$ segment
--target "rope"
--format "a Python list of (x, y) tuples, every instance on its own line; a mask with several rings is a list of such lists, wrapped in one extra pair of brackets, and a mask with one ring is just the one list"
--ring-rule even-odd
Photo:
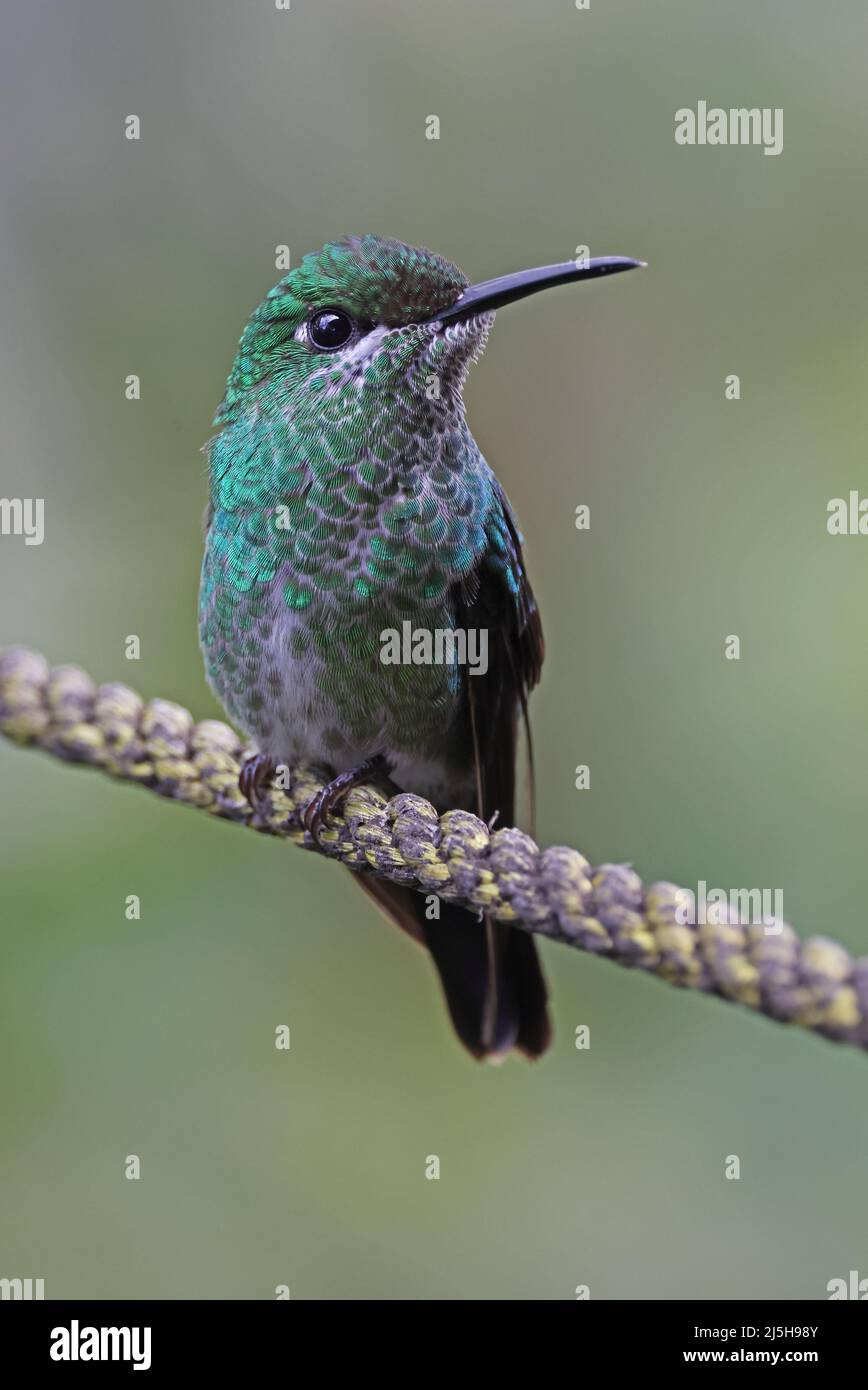
[(289, 792), (272, 786), (255, 813), (237, 787), (241, 763), (253, 750), (227, 724), (210, 719), (197, 723), (186, 709), (162, 698), (146, 702), (119, 682), (96, 686), (83, 670), (67, 665), (50, 668), (44, 657), (20, 647), (0, 653), (0, 732), (13, 742), (36, 747), (67, 761), (87, 764), (164, 796), (337, 859), (353, 870), (379, 874), (393, 881), (619, 963), (655, 974), (672, 984), (718, 995), (771, 1017), (862, 1048), (868, 1047), (868, 956), (854, 960), (841, 945), (822, 936), (801, 940), (785, 922), (772, 935), (761, 925), (741, 924), (731, 909), (713, 908), (706, 924), (683, 925), (677, 910), (693, 903), (690, 893), (669, 882), (644, 883), (629, 865), (591, 865), (578, 850), (558, 846), (543, 850), (527, 835), (511, 827), (492, 830), (471, 813), (454, 809), (439, 815), (425, 799), (404, 792), (389, 799), (371, 785), (352, 790), (317, 842), (304, 830), (300, 815), (323, 783), (309, 767), (293, 769)]

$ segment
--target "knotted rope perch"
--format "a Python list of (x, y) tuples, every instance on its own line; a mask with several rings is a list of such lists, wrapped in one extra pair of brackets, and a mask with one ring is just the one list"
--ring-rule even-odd
[(562, 942), (658, 975), (670, 983), (711, 993), (842, 1042), (868, 1048), (868, 956), (854, 960), (842, 946), (826, 938), (799, 939), (786, 923), (775, 936), (718, 910), (716, 921), (702, 925), (680, 925), (675, 912), (690, 896), (675, 884), (658, 882), (646, 887), (630, 866), (606, 864), (593, 869), (578, 851), (562, 846), (541, 850), (528, 835), (510, 827), (493, 831), (469, 812), (449, 811), (440, 816), (425, 799), (405, 793), (389, 799), (371, 785), (353, 790), (316, 844), (301, 825), (301, 814), (322, 783), (308, 768), (293, 770), (292, 791), (269, 790), (256, 814), (237, 788), (240, 765), (251, 750), (227, 724), (212, 719), (196, 723), (185, 708), (160, 698), (146, 702), (122, 683), (96, 687), (84, 671), (70, 665), (50, 669), (43, 656), (18, 647), (0, 654), (0, 732), (13, 741), (36, 746), (64, 760), (89, 764), (125, 781), (336, 858), (355, 870), (371, 872)]

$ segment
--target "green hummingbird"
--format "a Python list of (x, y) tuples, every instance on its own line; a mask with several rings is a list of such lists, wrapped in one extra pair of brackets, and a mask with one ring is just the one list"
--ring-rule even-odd
[[(327, 768), (331, 780), (304, 815), (313, 836), (350, 788), (367, 779), (424, 796), (438, 809), (459, 808), (512, 825), (518, 735), (523, 721), (530, 749), (527, 696), (539, 679), (544, 649), (540, 617), (524, 564), (522, 540), (505, 494), (466, 424), (463, 397), (464, 378), (484, 347), (497, 308), (547, 287), (627, 270), (643, 263), (614, 256), (542, 267), (472, 285), (455, 265), (428, 250), (374, 235), (343, 238), (307, 255), (265, 296), (244, 329), (207, 449), (210, 485), (200, 597), (200, 635), (209, 681), (229, 713), (261, 750), (241, 771), (241, 788), (253, 804), (277, 767), (302, 762)], [(546, 986), (531, 935), (444, 903), (438, 920), (428, 920), (422, 895), (380, 879), (357, 878), (398, 926), (430, 951), (457, 1034), (474, 1057), (499, 1057), (514, 1047), (534, 1058), (551, 1042)], [(469, 633), (486, 659), (468, 664)], [(395, 660), (394, 633), (411, 634)], [(435, 649), (436, 634), (453, 634)]]

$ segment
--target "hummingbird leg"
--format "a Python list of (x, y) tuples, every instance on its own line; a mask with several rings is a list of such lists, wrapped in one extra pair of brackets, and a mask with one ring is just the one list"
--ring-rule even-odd
[(305, 827), (315, 840), (319, 841), (320, 834), (325, 827), (325, 820), (329, 813), (334, 810), (352, 789), (370, 780), (375, 780), (386, 789), (396, 792), (400, 790), (391, 781), (389, 774), (391, 769), (388, 761), (381, 753), (365, 760), (355, 768), (341, 774), (325, 785), (311, 801), (305, 810), (302, 819)]
[(250, 804), (254, 811), (258, 810), (262, 791), (270, 785), (277, 766), (269, 755), (260, 752), (245, 761), (239, 775), (239, 788)]

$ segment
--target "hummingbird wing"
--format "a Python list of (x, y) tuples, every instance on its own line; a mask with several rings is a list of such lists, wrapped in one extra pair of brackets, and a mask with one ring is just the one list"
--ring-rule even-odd
[(483, 675), (469, 675), (466, 682), (468, 713), (473, 731), (477, 771), (477, 814), (488, 821), (496, 812), (503, 824), (512, 824), (514, 817), (516, 759), (519, 719), (523, 725), (527, 747), (531, 809), (534, 801), (533, 749), (528, 710), (528, 695), (539, 681), (544, 657), (544, 641), (539, 611), (525, 568), (521, 537), (506, 497), (496, 482), (494, 504), (488, 531), (490, 548), (456, 595), (456, 624), (459, 628), (488, 631), (488, 671)]
[[(466, 698), (476, 776), (476, 813), (490, 823), (496, 815), (504, 826), (514, 822), (516, 766), (519, 720), (523, 726), (527, 745), (530, 818), (533, 822), (534, 790), (533, 750), (527, 697), (539, 680), (544, 656), (544, 641), (539, 611), (525, 568), (521, 537), (506, 497), (495, 480), (493, 505), (487, 530), (489, 547), (470, 579), (456, 595), (457, 627), (488, 632), (488, 668), (484, 675), (467, 675)], [(486, 1004), (483, 1019), (486, 1036), (495, 1035), (497, 1051), (510, 1041), (531, 1056), (538, 1056), (550, 1044), (551, 1032), (546, 1006), (547, 992), (534, 941), (529, 934), (486, 917), (483, 926), (487, 967)], [(429, 940), (429, 947), (437, 961), (440, 944)]]
[[(487, 530), (489, 546), (472, 573), (453, 593), (456, 628), (488, 630), (489, 665), (485, 675), (467, 675), (455, 744), (474, 760), (476, 796), (463, 807), (489, 820), (497, 813), (503, 825), (511, 824), (514, 816), (515, 772), (519, 719), (523, 721), (531, 749), (526, 697), (539, 678), (543, 657), (543, 636), (538, 610), (524, 567), (521, 539), (505, 497), (496, 482)], [(397, 885), (373, 878), (359, 881), (394, 922), (427, 947), (438, 970), (452, 1022), (463, 1043), (475, 1057), (503, 1054), (515, 1046), (533, 1058), (546, 1050), (551, 1038), (546, 989), (533, 938), (526, 932), (490, 919), (478, 920), (466, 910), (441, 902), (439, 920), (427, 920), (424, 897)]]

